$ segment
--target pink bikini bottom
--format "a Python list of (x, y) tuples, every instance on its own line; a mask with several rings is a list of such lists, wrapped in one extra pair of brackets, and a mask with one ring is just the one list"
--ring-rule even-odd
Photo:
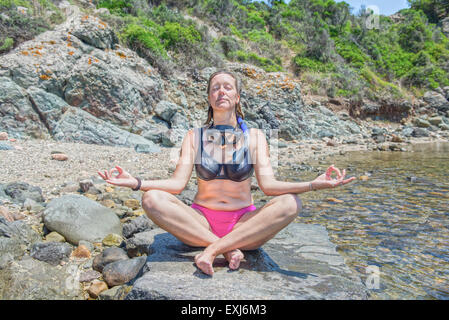
[(230, 211), (221, 211), (209, 209), (194, 203), (190, 206), (195, 209), (199, 209), (203, 214), (209, 223), (212, 232), (220, 238), (231, 232), (234, 226), (245, 213), (253, 211), (257, 209), (253, 204), (249, 206), (238, 210)]

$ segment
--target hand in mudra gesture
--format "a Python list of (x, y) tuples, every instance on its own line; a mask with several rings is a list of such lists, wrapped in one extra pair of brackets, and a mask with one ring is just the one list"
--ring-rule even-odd
[[(333, 166), (335, 165), (332, 165), (327, 168), (326, 172), (319, 176), (314, 180), (312, 181), (313, 189), (318, 190), (318, 189), (322, 189), (333, 188), (340, 185), (344, 185), (356, 179), (355, 177), (347, 178), (349, 179), (344, 179), (346, 175), (346, 172), (344, 168), (342, 172), (337, 168)], [(337, 176), (336, 178), (331, 178), (332, 172), (336, 172)]]
[[(127, 171), (123, 170), (120, 166), (116, 166), (116, 167), (109, 170), (110, 171), (105, 170), (104, 173), (97, 171), (98, 174), (108, 183), (122, 187), (136, 188), (137, 182), (136, 178), (132, 177)], [(116, 171), (118, 175), (113, 176)]]

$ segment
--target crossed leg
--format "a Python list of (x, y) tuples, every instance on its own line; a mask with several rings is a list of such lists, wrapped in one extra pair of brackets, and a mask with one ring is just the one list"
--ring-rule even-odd
[(145, 193), (142, 199), (142, 205), (148, 216), (156, 224), (176, 237), (181, 241), (191, 246), (206, 247), (204, 251), (195, 257), (195, 263), (205, 274), (213, 275), (212, 263), (217, 255), (223, 254), (230, 263), (230, 268), (237, 268), (243, 256), (240, 250), (251, 250), (256, 249), (272, 238), (281, 230), (294, 220), (301, 209), (301, 201), (296, 195), (290, 194), (281, 195), (272, 199), (263, 207), (245, 214), (234, 227), (230, 233), (221, 238), (218, 237), (210, 231), (208, 222), (201, 213), (186, 205), (174, 196), (166, 192), (158, 190), (152, 190)]
[[(211, 232), (208, 221), (199, 210), (194, 209), (187, 205), (171, 194), (160, 190), (152, 190), (144, 193), (142, 200), (142, 206), (149, 218), (160, 227), (173, 235), (185, 244), (195, 247), (206, 247), (220, 238)], [(228, 262), (231, 269), (237, 269), (242, 258), (243, 260), (243, 254), (239, 249), (223, 252), (223, 255)]]

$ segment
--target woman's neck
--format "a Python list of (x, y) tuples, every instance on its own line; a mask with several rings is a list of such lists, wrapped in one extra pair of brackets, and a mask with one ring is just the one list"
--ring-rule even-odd
[(237, 125), (237, 121), (235, 112), (229, 113), (224, 113), (214, 112), (213, 119), (213, 120), (214, 125), (228, 125), (234, 127)]

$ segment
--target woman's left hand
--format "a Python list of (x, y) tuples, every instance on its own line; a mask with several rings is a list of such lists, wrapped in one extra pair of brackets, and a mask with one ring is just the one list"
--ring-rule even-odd
[[(342, 172), (337, 168), (333, 166), (335, 165), (330, 165), (327, 169), (325, 173), (319, 176), (314, 180), (312, 182), (312, 188), (315, 190), (331, 188), (333, 188), (340, 185), (344, 185), (356, 179), (355, 177), (350, 177), (352, 178), (345, 179), (346, 172), (344, 168)], [(337, 175), (336, 179), (331, 177), (332, 173), (335, 171)]]

